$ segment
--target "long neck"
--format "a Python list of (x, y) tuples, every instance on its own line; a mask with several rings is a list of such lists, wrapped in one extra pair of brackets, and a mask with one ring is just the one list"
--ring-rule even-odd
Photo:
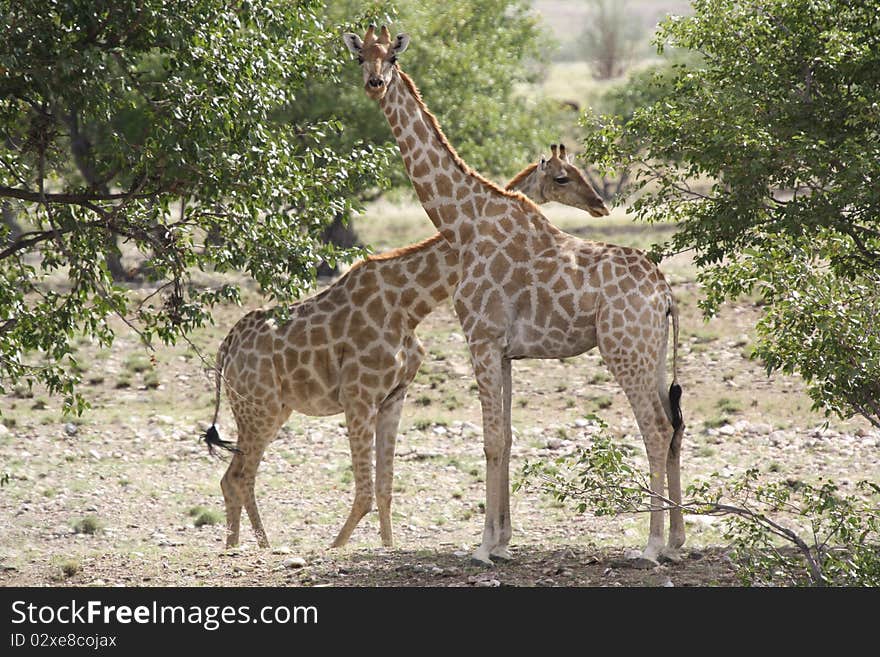
[(459, 246), (467, 240), (468, 228), (479, 216), (481, 210), (479, 199), (496, 192), (503, 195), (495, 186), (468, 168), (444, 137), (435, 119), (426, 108), (410, 78), (397, 69), (381, 104), (396, 139), (408, 173), (422, 205), (441, 234), (452, 246)]
[(537, 164), (531, 164), (518, 174), (506, 185), (505, 189), (512, 191), (519, 191), (531, 199), (536, 203), (540, 204), (546, 202), (540, 183), (540, 177)]
[(441, 302), (450, 297), (459, 281), (458, 253), (438, 233), (422, 242), (369, 258), (357, 267), (362, 271), (351, 278), (351, 284), (358, 287), (375, 285), (388, 307), (403, 311), (406, 315), (410, 326), (414, 327)]
[[(439, 233), (421, 242), (372, 256), (358, 265), (369, 280), (367, 284), (383, 290), (388, 304), (405, 312), (412, 327), (418, 325), (437, 305), (451, 296), (460, 279), (459, 253)], [(526, 193), (533, 187), (522, 183), (525, 179), (538, 177), (534, 173), (536, 165), (532, 164), (508, 182), (504, 189)], [(349, 285), (361, 287), (365, 285), (364, 276), (353, 277)], [(375, 273), (375, 280), (369, 273)]]

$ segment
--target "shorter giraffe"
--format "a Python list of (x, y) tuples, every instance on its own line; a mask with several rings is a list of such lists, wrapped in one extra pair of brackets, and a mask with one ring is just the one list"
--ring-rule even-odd
[[(204, 437), (210, 448), (219, 446), (235, 452), (221, 483), (227, 513), (227, 548), (238, 544), (242, 505), (246, 510), (261, 548), (269, 545), (256, 504), (254, 488), (257, 469), (266, 448), (293, 410), (315, 417), (345, 412), (355, 479), (355, 498), (349, 515), (332, 546), (344, 546), (361, 518), (372, 509), (372, 453), (375, 442), (376, 495), (383, 546), (393, 545), (390, 513), (395, 441), (405, 395), (420, 366), (425, 352), (414, 329), (439, 303), (450, 297), (459, 279), (459, 256), (438, 233), (423, 242), (362, 260), (321, 293), (290, 306), (287, 321), (277, 321), (271, 310), (261, 309), (246, 314), (222, 341), (217, 358), (215, 413), (213, 423)], [(552, 157), (528, 167), (510, 181), (509, 189), (524, 189), (540, 195), (540, 202), (555, 201), (587, 209), (596, 216), (608, 213), (600, 197), (576, 168), (558, 157), (554, 144)], [(237, 445), (220, 439), (216, 427), (223, 381), (238, 429)]]

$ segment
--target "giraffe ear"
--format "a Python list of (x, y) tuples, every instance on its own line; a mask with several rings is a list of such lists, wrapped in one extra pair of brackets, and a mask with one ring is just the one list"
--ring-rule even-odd
[(348, 49), (354, 54), (360, 56), (363, 46), (363, 42), (356, 34), (350, 33), (343, 33), (343, 39)]
[(539, 169), (543, 171), (546, 167), (547, 159), (542, 155), (540, 161), (539, 165)]
[(410, 39), (409, 35), (402, 33), (397, 35), (392, 48), (392, 51), (397, 55), (405, 51), (409, 45)]

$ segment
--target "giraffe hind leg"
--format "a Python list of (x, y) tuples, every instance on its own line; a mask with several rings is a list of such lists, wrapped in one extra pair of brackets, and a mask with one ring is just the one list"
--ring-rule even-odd
[(664, 549), (664, 534), (665, 524), (663, 499), (666, 491), (666, 476), (671, 445), (672, 433), (666, 409), (657, 392), (654, 379), (655, 373), (648, 368), (639, 366), (639, 359), (634, 359), (628, 354), (620, 354), (606, 348), (600, 340), (600, 350), (605, 361), (619, 385), (623, 388), (634, 414), (644, 441), (649, 465), (649, 485), (652, 492), (650, 504), (650, 529), (648, 543), (642, 553), (642, 559), (655, 564)]
[(226, 511), (226, 549), (235, 547), (239, 545), (240, 522), (241, 511), (243, 506), (242, 479), (241, 475), (244, 458), (241, 453), (235, 453), (221, 481), (221, 489), (223, 493)]
[(221, 486), (224, 496), (227, 518), (227, 548), (238, 546), (240, 531), (240, 519), (242, 507), (246, 510), (259, 546), (265, 548), (269, 546), (268, 538), (262, 523), (255, 497), (255, 485), (256, 475), (266, 447), (276, 435), (284, 419), (277, 414), (273, 416), (257, 417), (247, 416), (243, 410), (234, 406), (233, 410), (238, 427), (237, 451), (221, 481)]
[[(677, 420), (667, 458), (667, 480), (670, 500), (674, 505), (680, 505), (682, 501), (681, 486), (680, 461), (681, 444), (685, 428), (679, 407)], [(668, 543), (661, 553), (662, 556), (672, 561), (677, 561), (681, 560), (680, 549), (685, 544), (685, 530), (682, 509), (678, 506), (670, 509), (670, 523)]]

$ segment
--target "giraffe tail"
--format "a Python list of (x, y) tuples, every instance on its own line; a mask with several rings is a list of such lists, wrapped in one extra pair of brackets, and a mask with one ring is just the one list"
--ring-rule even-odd
[(679, 336), (679, 312), (674, 299), (670, 294), (669, 301), (669, 305), (667, 313), (671, 318), (673, 331), (673, 357), (672, 361), (673, 379), (669, 389), (668, 395), (671, 413), (670, 419), (674, 429), (675, 435), (683, 431), (684, 427), (683, 416), (680, 403), (682, 395), (682, 388), (677, 382), (677, 356)]
[(232, 442), (221, 439), (215, 425), (212, 424), (203, 437), (203, 441), (207, 444), (209, 452), (212, 456), (216, 454), (215, 447), (216, 447), (235, 453), (242, 453)]
[(205, 433), (202, 439), (206, 444), (210, 455), (216, 455), (215, 448), (216, 447), (235, 453), (240, 453), (240, 450), (230, 441), (222, 440), (217, 430), (216, 425), (219, 413), (221, 390), (223, 379), (223, 370), (228, 349), (228, 336), (221, 344), (218, 351), (215, 369), (215, 409), (211, 427)]

